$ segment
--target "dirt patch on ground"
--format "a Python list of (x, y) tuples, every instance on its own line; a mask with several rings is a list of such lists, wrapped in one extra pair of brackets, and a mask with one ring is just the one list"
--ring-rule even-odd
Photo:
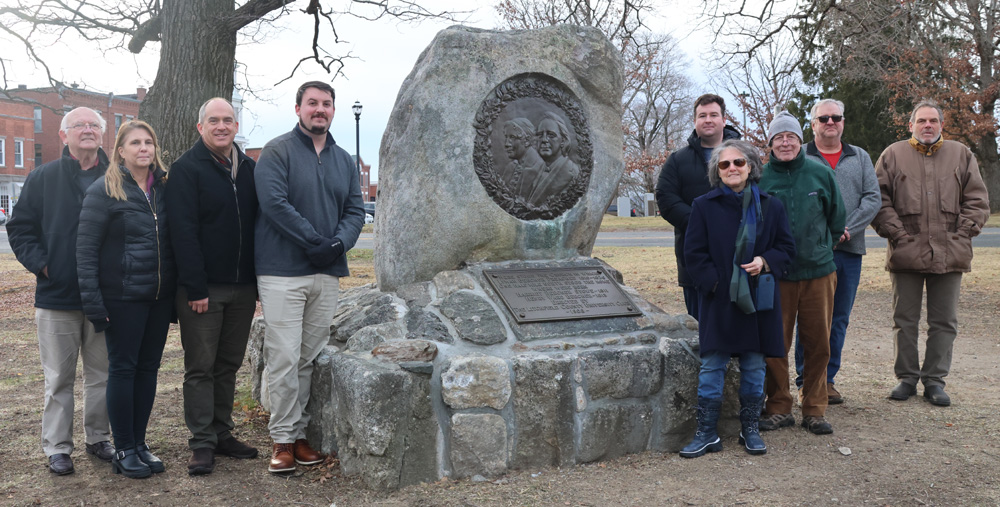
[[(249, 380), (245, 374), (240, 377), (237, 435), (262, 449), (262, 457), (252, 461), (220, 457), (214, 474), (193, 478), (186, 475), (188, 434), (182, 418), (182, 352), (176, 330), (172, 330), (164, 356), (149, 437), (150, 446), (167, 464), (167, 472), (142, 481), (111, 475), (110, 466), (84, 454), (78, 403), (74, 475), (57, 477), (49, 473), (38, 443), (43, 382), (34, 332), (31, 280), (8, 254), (0, 258), (0, 503), (15, 505), (261, 505), (406, 505), (429, 506), (510, 505), (688, 505), (744, 504), (751, 505), (1000, 505), (1000, 365), (1000, 334), (1000, 249), (976, 249), (975, 271), (964, 278), (960, 312), (960, 327), (948, 389), (954, 404), (947, 408), (933, 407), (919, 396), (903, 403), (885, 399), (893, 385), (889, 279), (881, 267), (885, 251), (872, 251), (867, 257), (838, 384), (847, 401), (827, 411), (836, 433), (815, 437), (798, 426), (764, 434), (770, 452), (763, 456), (748, 456), (737, 444), (735, 435), (724, 436), (724, 451), (688, 461), (673, 454), (648, 453), (569, 468), (516, 471), (492, 482), (448, 481), (414, 486), (389, 494), (368, 491), (355, 479), (342, 477), (335, 460), (282, 478), (267, 473), (265, 456), (270, 446), (265, 420), (246, 396)], [(601, 248), (594, 253), (623, 272), (626, 281), (670, 313), (683, 312), (683, 301), (674, 281), (672, 248)], [(345, 287), (373, 282), (370, 253), (352, 258), (353, 278), (343, 281)]]

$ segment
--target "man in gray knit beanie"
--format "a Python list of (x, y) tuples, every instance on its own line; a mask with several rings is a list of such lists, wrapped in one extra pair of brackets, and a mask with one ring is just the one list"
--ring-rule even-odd
[(786, 132), (791, 132), (797, 135), (801, 144), (803, 137), (803, 131), (797, 119), (786, 111), (782, 111), (777, 114), (769, 125), (768, 134), (768, 147), (772, 146), (773, 139), (777, 135)]

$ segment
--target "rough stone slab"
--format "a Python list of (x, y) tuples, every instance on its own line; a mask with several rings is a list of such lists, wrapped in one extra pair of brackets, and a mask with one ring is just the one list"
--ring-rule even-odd
[(697, 390), (700, 362), (697, 338), (685, 338), (681, 339), (663, 338), (659, 345), (659, 351), (663, 358), (662, 386), (654, 402), (658, 410), (656, 426), (650, 447), (655, 450), (666, 452), (677, 452), (689, 442), (695, 432), (695, 407), (697, 403)]
[(574, 414), (575, 402), (571, 379), (572, 360), (568, 356), (520, 355), (512, 359), (515, 380), (514, 401), (516, 445), (512, 451), (511, 467), (516, 468), (530, 468), (571, 465), (574, 461)]
[(417, 340), (430, 340), (442, 343), (452, 344), (455, 340), (439, 317), (433, 313), (416, 308), (411, 308), (407, 315), (406, 322), (406, 339)]
[(493, 414), (470, 414), (461, 413), (451, 416), (451, 450), (450, 455), (455, 478), (464, 478), (479, 475), (490, 477), (498, 476), (507, 470), (507, 427), (503, 417)]
[[(564, 25), (529, 31), (491, 31), (454, 26), (440, 32), (421, 56), (402, 86), (382, 140), (379, 161), (380, 204), (375, 224), (375, 271), (380, 289), (388, 291), (413, 282), (430, 280), (441, 271), (457, 269), (465, 262), (555, 258), (589, 255), (606, 206), (616, 189), (623, 172), (621, 117), (622, 76), (619, 50), (597, 29)], [(505, 80), (528, 73), (543, 74), (561, 82), (578, 98), (586, 113), (593, 153), (593, 167), (587, 192), (567, 212), (550, 220), (519, 220), (499, 207), (480, 183), (473, 162), (476, 132), (472, 124), (485, 99)], [(414, 248), (430, 243), (432, 247)]]
[[(263, 391), (266, 391), (266, 379), (263, 379), (265, 364), (263, 356), (263, 343), (265, 331), (263, 317), (255, 317), (252, 323), (245, 356), (245, 361), (249, 366), (249, 371), (251, 382), (251, 397), (263, 406), (266, 398)], [(265, 410), (269, 410), (269, 403)]]
[(430, 377), (412, 376), (413, 381), (412, 398), (412, 419), (409, 423), (403, 444), (403, 457), (400, 473), (400, 486), (436, 481), (438, 477), (437, 448), (437, 438), (439, 434), (439, 425), (437, 420), (434, 416), (431, 396)]
[(365, 352), (373, 350), (377, 346), (385, 342), (405, 340), (405, 329), (401, 321), (391, 321), (362, 328), (352, 335), (347, 341), (346, 348), (351, 351), (361, 351)]
[(433, 282), (437, 290), (437, 297), (443, 298), (459, 290), (473, 290), (475, 287), (475, 282), (468, 274), (461, 271), (450, 270), (440, 272), (434, 276)]
[(404, 361), (398, 363), (401, 368), (407, 371), (420, 374), (428, 375), (432, 375), (433, 371), (433, 362), (411, 361)]
[(480, 296), (468, 291), (460, 291), (452, 294), (443, 299), (440, 304), (440, 312), (451, 320), (461, 339), (481, 345), (492, 345), (500, 343), (507, 339), (507, 332), (502, 322), (491, 305)]
[(579, 358), (580, 366), (590, 399), (595, 400), (608, 397), (618, 399), (650, 396), (660, 390), (663, 374), (662, 355), (655, 349), (649, 347), (638, 349), (593, 350), (580, 353)]
[(488, 407), (499, 410), (506, 406), (512, 392), (509, 368), (506, 361), (498, 357), (484, 356), (466, 356), (453, 358), (441, 373), (441, 389), (442, 397), (449, 406), (456, 410), (473, 408)]
[(431, 342), (420, 340), (407, 340), (405, 341), (397, 341), (384, 343), (379, 345), (372, 350), (372, 355), (381, 360), (395, 363), (408, 362), (428, 362), (433, 361), (438, 352), (437, 346)]
[(600, 460), (608, 460), (625, 454), (638, 453), (646, 450), (653, 422), (653, 413), (649, 403), (628, 402), (620, 404), (611, 404), (599, 407), (592, 406), (588, 411), (580, 416), (580, 444), (577, 455), (577, 461), (583, 463)]
[(338, 448), (336, 440), (336, 418), (337, 414), (334, 409), (333, 392), (333, 355), (338, 354), (339, 350), (334, 346), (326, 346), (315, 361), (312, 377), (310, 400), (305, 410), (312, 416), (306, 430), (306, 436), (312, 446), (324, 453), (337, 452)]
[(369, 326), (397, 321), (405, 315), (407, 309), (405, 303), (396, 297), (369, 287), (366, 293), (352, 293), (351, 298), (345, 300), (341, 300), (331, 326), (331, 341), (345, 342), (358, 331)]
[(423, 307), (427, 305), (431, 302), (430, 286), (430, 282), (420, 282), (405, 285), (400, 287), (396, 290), (396, 295), (403, 299), (411, 309)]

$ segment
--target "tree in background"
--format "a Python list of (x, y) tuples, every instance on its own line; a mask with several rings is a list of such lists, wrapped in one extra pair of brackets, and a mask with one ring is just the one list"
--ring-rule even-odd
[(641, 208), (644, 194), (654, 192), (658, 171), (671, 151), (685, 139), (691, 122), (690, 106), (693, 101), (690, 81), (687, 75), (689, 64), (671, 36), (652, 32), (645, 24), (645, 16), (652, 12), (653, 0), (636, 0), (621, 2), (610, 0), (501, 0), (494, 6), (501, 19), (501, 29), (531, 29), (565, 23), (597, 27), (622, 51), (624, 86), (622, 105), (625, 140), (625, 171), (617, 194), (630, 197), (634, 207)]
[[(210, 97), (230, 97), (234, 87), (235, 54), (239, 36), (252, 43), (278, 16), (297, 15), (313, 34), (311, 46), (289, 71), (290, 76), (303, 63), (314, 62), (335, 77), (341, 73), (346, 56), (333, 53), (330, 48), (339, 42), (335, 24), (344, 15), (368, 21), (388, 17), (408, 21), (431, 17), (451, 17), (448, 12), (434, 13), (421, 7), (418, 2), (405, 0), (351, 0), (330, 5), (332, 1), (310, 0), (303, 10), (291, 9), (289, 0), (248, 0), (239, 5), (233, 0), (98, 0), (68, 2), (64, 0), (7, 0), (0, 10), (0, 36), (4, 39), (4, 54), (19, 44), (31, 60), (44, 69), (52, 86), (63, 86), (35, 50), (71, 32), (106, 51), (124, 48), (138, 54), (151, 43), (159, 43), (159, 62), (156, 77), (140, 108), (140, 116), (157, 130), (168, 162), (192, 146), (198, 135), (192, 124), (196, 121), (195, 112)], [(18, 93), (8, 83), (6, 63), (0, 58), (0, 82), (5, 93), (16, 98)]]

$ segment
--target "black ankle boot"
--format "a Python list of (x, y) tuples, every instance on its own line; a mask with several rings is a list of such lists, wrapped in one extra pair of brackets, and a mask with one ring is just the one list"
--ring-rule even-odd
[(136, 446), (136, 453), (140, 460), (147, 465), (152, 473), (161, 473), (165, 471), (165, 467), (161, 460), (151, 453), (147, 444), (146, 443), (142, 443)]
[(149, 477), (152, 473), (149, 466), (142, 461), (137, 454), (135, 448), (124, 450), (118, 449), (112, 460), (112, 469), (115, 474), (121, 474), (130, 478), (144, 478)]

